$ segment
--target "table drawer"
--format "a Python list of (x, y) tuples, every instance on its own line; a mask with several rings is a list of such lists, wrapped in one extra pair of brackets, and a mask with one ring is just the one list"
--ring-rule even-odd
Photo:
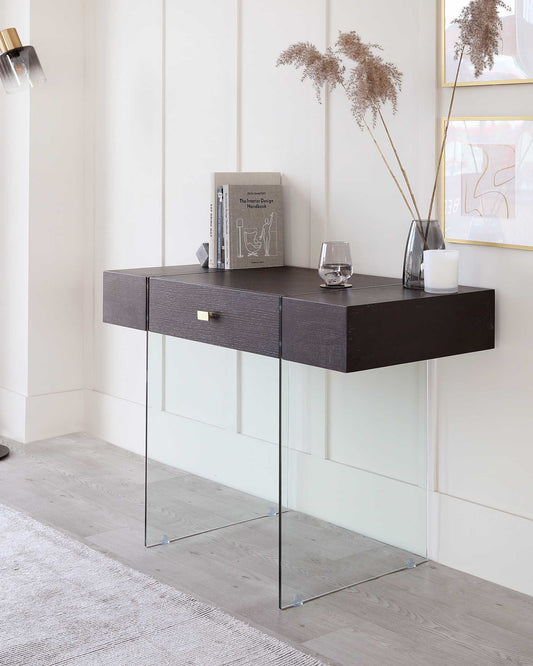
[[(280, 357), (279, 339), (280, 335), (280, 297), (275, 295), (228, 289), (206, 285), (199, 285), (171, 280), (151, 278), (149, 289), (149, 319), (148, 330), (153, 332), (272, 357)], [(214, 315), (206, 320), (200, 319), (204, 312)]]

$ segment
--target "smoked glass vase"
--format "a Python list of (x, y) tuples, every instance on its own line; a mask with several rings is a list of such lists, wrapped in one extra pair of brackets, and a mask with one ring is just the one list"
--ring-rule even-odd
[(403, 284), (404, 288), (424, 290), (423, 255), (424, 250), (445, 249), (445, 244), (444, 239), (440, 225), (437, 220), (423, 221), (413, 220), (410, 229), (405, 249), (403, 273)]

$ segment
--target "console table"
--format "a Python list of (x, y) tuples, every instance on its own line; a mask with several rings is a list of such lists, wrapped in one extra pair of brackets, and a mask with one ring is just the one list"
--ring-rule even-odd
[[(281, 406), (281, 366), (288, 362), (343, 373), (353, 373), (455, 355), (494, 349), (495, 294), (493, 290), (462, 286), (456, 294), (438, 295), (403, 289), (400, 279), (354, 274), (351, 289), (327, 290), (319, 288), (320, 280), (315, 270), (297, 267), (223, 271), (192, 265), (105, 271), (103, 282), (103, 322), (148, 332), (147, 336), (159, 336), (163, 339), (179, 339), (224, 348), (257, 355), (279, 361), (279, 398)], [(279, 494), (276, 510), (280, 521), (279, 552), (280, 607), (284, 608), (359, 582), (341, 577), (314, 592), (300, 594), (296, 583), (288, 596), (283, 594), (283, 578), (292, 576), (290, 565), (285, 571), (282, 566), (283, 525), (295, 534), (303, 525), (318, 534), (313, 517), (303, 516), (297, 524), (291, 525), (283, 495), (283, 456), (288, 456), (283, 443), (280, 406), (277, 469), (271, 471), (278, 474)], [(248, 492), (245, 503), (251, 510), (250, 516), (238, 512), (235, 519), (220, 518), (220, 523), (200, 520), (201, 528), (191, 527), (189, 533), (194, 534), (271, 515), (273, 511), (262, 506), (253, 493)], [(393, 569), (368, 568), (358, 578), (368, 579), (424, 561), (424, 557), (411, 558), (407, 552), (404, 564)], [(197, 473), (180, 479), (182, 486), (190, 485), (199, 496)], [(380, 541), (371, 544), (367, 539), (359, 551), (382, 553)], [(237, 500), (225, 484), (214, 489), (235, 504)], [(180, 531), (177, 537), (163, 535), (157, 542), (164, 543), (185, 535)], [(327, 527), (328, 540), (336, 538), (333, 527)], [(209, 431), (227, 437), (220, 427)], [(147, 437), (147, 459), (151, 460), (149, 437)], [(168, 418), (157, 432), (161, 433), (167, 426)], [(313, 574), (306, 570), (301, 577), (310, 578)], [(344, 532), (338, 543), (347, 543)]]

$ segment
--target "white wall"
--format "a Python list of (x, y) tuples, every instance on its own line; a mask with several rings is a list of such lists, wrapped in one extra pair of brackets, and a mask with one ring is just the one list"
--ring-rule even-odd
[[(17, 437), (25, 437), (26, 396), (28, 391), (28, 249), (29, 227), (28, 213), (29, 207), (29, 124), (30, 102), (28, 95), (7, 96), (2, 93), (0, 100), (0, 126), (5, 129), (1, 133), (0, 160), (0, 209), (1, 213), (0, 234), (0, 278), (4, 287), (0, 292), (0, 309), (2, 321), (0, 328), (0, 423), (5, 434)], [(27, 39), (29, 31), (29, 1), (3, 0), (0, 4), (0, 20), (3, 26), (20, 25), (21, 39)]]
[(26, 438), (31, 441), (82, 427), (84, 386), (83, 303), (83, 246), (85, 193), (84, 170), (84, 128), (86, 124), (84, 101), (84, 0), (31, 0), (31, 40), (37, 51), (47, 75), (47, 84), (32, 92), (30, 117), (29, 228), (29, 264), (28, 409)]
[(0, 420), (2, 432), (24, 442), (81, 428), (83, 408), (83, 287), (82, 254), (84, 197), (83, 140), (84, 117), (82, 100), (84, 87), (83, 62), (83, 0), (49, 0), (45, 2), (4, 0), (0, 7), (1, 27), (17, 26), (23, 43), (35, 46), (48, 77), (46, 86), (0, 98), (3, 133), (1, 181), (2, 218), (1, 268), (4, 287), (0, 296), (2, 319), (0, 327)]
[[(3, 133), (1, 277), (11, 288), (0, 295), (7, 322), (0, 333), (2, 422), (31, 394), (74, 393), (80, 388), (80, 277), (74, 264), (85, 266), (85, 346), (86, 428), (120, 446), (143, 451), (144, 335), (101, 324), (101, 273), (106, 268), (193, 262), (196, 246), (208, 237), (205, 207), (210, 170), (282, 170), (287, 187), (288, 263), (315, 266), (320, 240), (337, 236), (351, 242), (357, 271), (399, 276), (409, 219), (369, 139), (357, 129), (340, 92), (334, 92), (321, 107), (315, 103), (313, 90), (292, 69), (273, 67), (278, 53), (290, 42), (309, 39), (322, 48), (335, 39), (337, 29), (358, 29), (366, 41), (378, 41), (405, 75), (399, 115), (390, 122), (417, 193), (428, 193), (435, 153), (435, 132), (448, 95), (437, 87), (436, 4), (425, 0), (387, 1), (386, 22), (374, 4), (341, 0), (89, 0), (85, 1), (85, 201), (84, 258), (80, 259), (80, 231), (68, 227), (67, 219), (80, 214), (77, 167), (70, 173), (52, 156), (48, 166), (55, 165), (50, 185), (57, 204), (59, 183), (65, 177), (74, 189), (66, 207), (55, 207), (40, 185), (46, 163), (40, 136), (51, 120), (47, 99), (31, 104), (24, 98), (1, 100), (0, 118), (16, 132)], [(498, 289), (498, 350), (433, 363), (432, 413), (436, 413), (437, 474), (433, 502), (431, 555), (439, 561), (533, 594), (533, 580), (527, 555), (533, 547), (533, 499), (528, 474), (533, 459), (530, 421), (532, 353), (531, 252), (461, 245), (462, 282)], [(529, 114), (532, 100), (531, 86), (461, 89), (457, 96), (456, 115)], [(38, 281), (51, 262), (40, 250), (47, 228), (66, 242), (46, 245), (71, 282), (72, 291), (53, 269), (49, 293)], [(36, 29), (48, 23), (37, 2), (2, 1), (0, 9), (29, 13), (15, 19), (23, 27), (32, 9)], [(76, 122), (80, 97), (58, 92), (72, 113), (58, 107), (57, 122)], [(311, 377), (313, 405), (325, 405), (323, 393), (342, 391), (342, 381), (330, 385)], [(69, 155), (72, 166), (79, 157), (79, 133), (71, 126), (60, 152)], [(50, 56), (52, 91), (58, 55), (42, 33), (43, 65)], [(40, 5), (53, 13), (66, 11), (71, 2), (48, 0)], [(47, 294), (60, 291), (62, 305), (51, 303), (54, 325), (46, 313)], [(12, 160), (19, 137), (25, 150)], [(78, 26), (76, 2), (69, 19)], [(32, 182), (29, 201), (24, 183)]]
[[(437, 365), (438, 453), (436, 512), (440, 519), (440, 531), (433, 555), (441, 561), (533, 595), (533, 573), (529, 564), (533, 546), (533, 488), (530, 472), (533, 467), (533, 433), (531, 427), (531, 407), (533, 403), (533, 289), (533, 252), (503, 248), (449, 244), (460, 252), (460, 282), (496, 289), (496, 350), (467, 356), (439, 360)], [(531, 116), (533, 111), (533, 85), (462, 87), (457, 90), (454, 116)], [(438, 89), (439, 109), (442, 116), (446, 116), (450, 91)]]
[(88, 354), (87, 371), (87, 427), (91, 432), (139, 453), (143, 451), (145, 364), (145, 336), (141, 333), (102, 324), (102, 273), (104, 269), (162, 265), (162, 117), (162, 4), (151, 0), (95, 0), (87, 4), (87, 61), (89, 81), (87, 102), (94, 119), (94, 152), (87, 155), (94, 198), (90, 223), (93, 241), (87, 248), (86, 262), (90, 309), (86, 334)]

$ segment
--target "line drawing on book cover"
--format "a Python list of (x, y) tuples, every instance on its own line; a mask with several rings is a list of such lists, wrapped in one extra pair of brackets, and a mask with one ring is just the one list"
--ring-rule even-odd
[(278, 256), (278, 237), (277, 212), (272, 212), (269, 217), (265, 218), (264, 222), (260, 230), (256, 228), (245, 228), (243, 218), (236, 219), (236, 225), (238, 232), (238, 257), (241, 258), (254, 256), (258, 257), (260, 253), (266, 257), (274, 257)]

